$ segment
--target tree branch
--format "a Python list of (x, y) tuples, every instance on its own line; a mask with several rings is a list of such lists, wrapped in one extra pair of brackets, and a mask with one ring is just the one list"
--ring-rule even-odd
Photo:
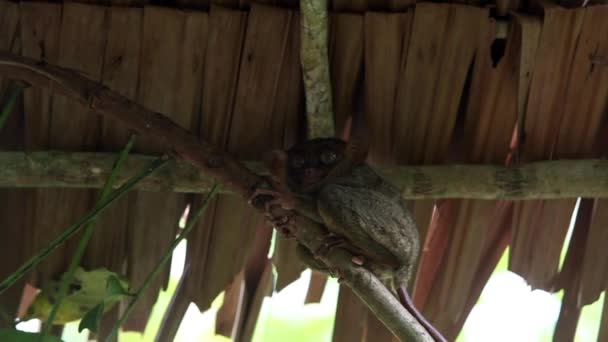
[(301, 41), (300, 58), (303, 71), (303, 76), (305, 87), (308, 135), (309, 139), (323, 137), (335, 137), (335, 128), (333, 111), (328, 52), (328, 10), (328, 0), (300, 0), (301, 27)]
[(0, 74), (6, 77), (23, 81), (37, 87), (48, 89), (64, 95), (88, 107), (95, 113), (118, 121), (141, 135), (151, 135), (163, 143), (180, 157), (201, 170), (206, 170), (209, 175), (215, 178), (231, 190), (246, 197), (259, 180), (258, 176), (253, 173), (227, 154), (209, 143), (203, 141), (162, 114), (151, 111), (119, 94), (111, 91), (106, 87), (83, 76), (72, 70), (52, 65), (39, 63), (32, 59), (5, 52), (0, 51)]
[[(5, 52), (0, 52), (0, 75), (20, 80), (35, 86), (52, 90), (74, 99), (87, 106), (95, 113), (118, 120), (141, 135), (152, 135), (173, 150), (178, 156), (194, 165), (198, 169), (207, 172), (230, 189), (243, 197), (248, 198), (252, 190), (262, 179), (236, 160), (215, 147), (199, 139), (191, 133), (161, 114), (151, 111), (70, 70), (46, 64), (40, 64), (33, 60)], [(414, 342), (431, 340), (429, 336), (416, 321), (396, 300), (386, 289), (374, 285), (379, 281), (366, 269), (353, 266), (348, 252), (336, 250), (323, 260), (330, 268), (341, 270), (345, 280), (387, 326), (395, 334), (401, 339)], [(326, 232), (318, 225), (310, 222), (298, 227), (297, 238), (300, 243), (312, 250), (317, 250), (317, 246), (324, 241)], [(296, 221), (304, 218), (296, 215)]]
[[(377, 171), (388, 180), (400, 188), (404, 199), (468, 198), (479, 199), (507, 199), (514, 200), (571, 198), (575, 197), (608, 198), (608, 160), (559, 160), (529, 163), (516, 167), (504, 167), (492, 165), (454, 165), (395, 167), (377, 167)], [(111, 153), (52, 152), (0, 152), (0, 187), (31, 188), (101, 188), (111, 171), (116, 155)], [(214, 184), (214, 178), (206, 171), (202, 172), (187, 162), (173, 160), (169, 165), (143, 180), (137, 186), (139, 190), (196, 193), (207, 193)], [(141, 155), (130, 155), (116, 184), (120, 185), (156, 157)], [(257, 174), (267, 174), (265, 167), (260, 162), (247, 162), (246, 167)]]

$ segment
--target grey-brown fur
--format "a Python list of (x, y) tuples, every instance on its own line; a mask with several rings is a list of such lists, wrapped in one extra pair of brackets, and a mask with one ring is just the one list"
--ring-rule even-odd
[[(315, 139), (297, 145), (288, 151), (288, 175), (293, 175), (301, 171), (289, 166), (295, 154), (306, 155), (307, 161), (325, 149), (332, 149), (342, 158), (330, 167), (323, 165), (318, 166), (327, 168), (327, 176), (315, 186), (306, 190), (292, 178), (287, 180), (291, 191), (295, 193), (301, 208), (307, 208), (300, 213), (323, 224), (329, 232), (347, 240), (346, 248), (356, 255), (364, 257), (364, 265), (382, 279), (394, 278), (396, 286), (405, 285), (410, 278), (419, 253), (420, 245), (419, 236), (412, 216), (405, 206), (398, 190), (375, 173), (372, 168), (365, 164), (350, 164), (348, 168), (343, 168), (345, 163), (349, 163), (345, 144), (337, 139)], [(299, 250), (306, 262), (312, 263), (311, 267), (319, 269), (321, 265), (311, 260), (307, 252)], [(307, 214), (311, 208), (316, 209), (316, 215)], [(343, 167), (341, 172), (332, 174), (332, 170)]]

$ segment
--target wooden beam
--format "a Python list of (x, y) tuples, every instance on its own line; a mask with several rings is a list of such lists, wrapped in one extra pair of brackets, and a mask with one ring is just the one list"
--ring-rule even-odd
[[(383, 167), (376, 168), (377, 172), (390, 181), (400, 189), (404, 198), (411, 199), (467, 198), (488, 199), (509, 199), (514, 200), (572, 198), (579, 197), (608, 198), (608, 160), (564, 160), (535, 162), (516, 167), (505, 167), (493, 165), (456, 164), (431, 166)], [(106, 153), (55, 152), (55, 151), (26, 153), (20, 152), (0, 152), (0, 187), (15, 188), (98, 188), (102, 187), (116, 158), (116, 154)], [(162, 170), (141, 181), (138, 189), (150, 191), (169, 191), (191, 193), (205, 193), (210, 189), (214, 181), (213, 176), (199, 171), (189, 163), (182, 161), (175, 161)], [(152, 160), (155, 156), (137, 155), (130, 155), (123, 172), (116, 184), (119, 185)], [(263, 174), (267, 172), (260, 162), (250, 162), (245, 164), (254, 172)]]

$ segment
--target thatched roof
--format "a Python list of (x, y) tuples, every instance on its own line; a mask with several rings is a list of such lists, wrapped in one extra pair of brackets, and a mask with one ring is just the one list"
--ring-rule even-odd
[[(490, 9), (470, 4), (335, 0), (332, 4), (330, 55), (337, 127), (355, 110), (356, 96), (361, 88), (371, 141), (370, 162), (377, 164), (433, 164), (455, 162), (503, 164), (562, 158), (578, 159), (596, 157), (608, 152), (605, 125), (608, 120), (608, 6), (565, 9), (554, 4), (533, 2), (521, 10), (535, 15), (515, 14), (509, 16), (506, 40), (496, 36), (499, 29)], [(178, 1), (171, 4), (203, 10), (185, 10), (155, 6), (139, 1), (100, 2), (105, 6), (75, 3), (0, 2), (0, 49), (74, 69), (149, 108), (162, 113), (211, 142), (244, 159), (256, 160), (267, 150), (288, 146), (304, 137), (304, 101), (299, 56), (299, 14), (290, 1), (268, 4), (219, 1), (209, 8), (208, 2)], [(566, 289), (556, 336), (573, 336), (581, 306), (595, 301), (608, 284), (608, 201), (583, 199), (564, 267), (559, 271), (559, 258), (576, 199), (516, 202), (473, 200), (417, 201), (411, 204), (426, 245), (418, 272), (414, 300), (433, 323), (451, 340), (456, 336), (505, 248), (510, 245), (510, 269), (524, 277), (533, 287), (551, 290)], [(241, 199), (221, 194), (189, 239), (187, 262), (191, 265), (179, 290), (178, 302), (195, 302), (202, 311), (232, 282), (228, 305), (241, 301), (245, 341), (256, 319), (262, 296), (271, 292), (271, 261), (266, 259), (272, 231)], [(133, 285), (139, 285), (175, 236), (179, 217), (187, 204), (197, 205), (200, 195), (138, 191), (117, 202), (101, 218), (82, 265), (87, 268), (106, 267), (128, 275)], [(0, 136), (3, 150), (119, 151), (130, 135), (122, 125), (87, 113), (86, 107), (49, 91), (29, 87), (18, 110)], [(98, 191), (80, 189), (0, 189), (0, 204), (0, 277), (4, 277), (92, 206)], [(364, 335), (387, 336), (349, 292), (346, 288), (340, 295), (334, 341), (356, 341)], [(301, 270), (292, 241), (279, 240), (273, 259), (278, 271), (277, 291), (296, 279)], [(74, 244), (62, 246), (31, 274), (30, 281), (40, 286), (63, 272), (68, 265)], [(139, 330), (144, 327), (158, 291), (168, 281), (166, 270), (132, 316), (126, 328)], [(139, 139), (135, 151), (148, 154), (165, 152), (153, 137)], [(177, 305), (165, 331), (175, 330), (188, 305)], [(16, 308), (19, 288), (15, 287), (12, 295), (2, 295), (0, 303)], [(235, 311), (225, 310), (222, 321), (235, 321)], [(608, 338), (608, 320), (604, 320), (603, 339)], [(246, 284), (242, 295), (234, 279)], [(521, 5), (511, 2), (506, 7), (515, 8)]]

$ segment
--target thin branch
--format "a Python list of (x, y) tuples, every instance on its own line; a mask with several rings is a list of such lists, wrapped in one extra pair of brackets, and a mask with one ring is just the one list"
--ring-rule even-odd
[[(528, 199), (551, 199), (581, 197), (598, 198), (608, 198), (608, 160), (564, 160), (533, 162), (514, 167), (490, 165), (455, 164), (449, 165), (401, 167), (376, 167), (381, 175), (401, 189), (402, 196), (407, 199), (427, 199), (456, 198), (521, 200)], [(27, 153), (19, 152), (0, 152), (0, 187), (33, 188), (101, 188), (111, 171), (116, 155), (110, 153), (42, 152)], [(151, 191), (167, 191), (191, 193), (207, 193), (215, 183), (212, 176), (183, 161), (170, 161), (167, 166), (139, 182), (136, 189)], [(155, 158), (151, 156), (131, 154), (116, 182), (116, 186), (122, 184), (138, 170)], [(258, 174), (268, 173), (260, 162), (248, 162), (247, 167)]]

